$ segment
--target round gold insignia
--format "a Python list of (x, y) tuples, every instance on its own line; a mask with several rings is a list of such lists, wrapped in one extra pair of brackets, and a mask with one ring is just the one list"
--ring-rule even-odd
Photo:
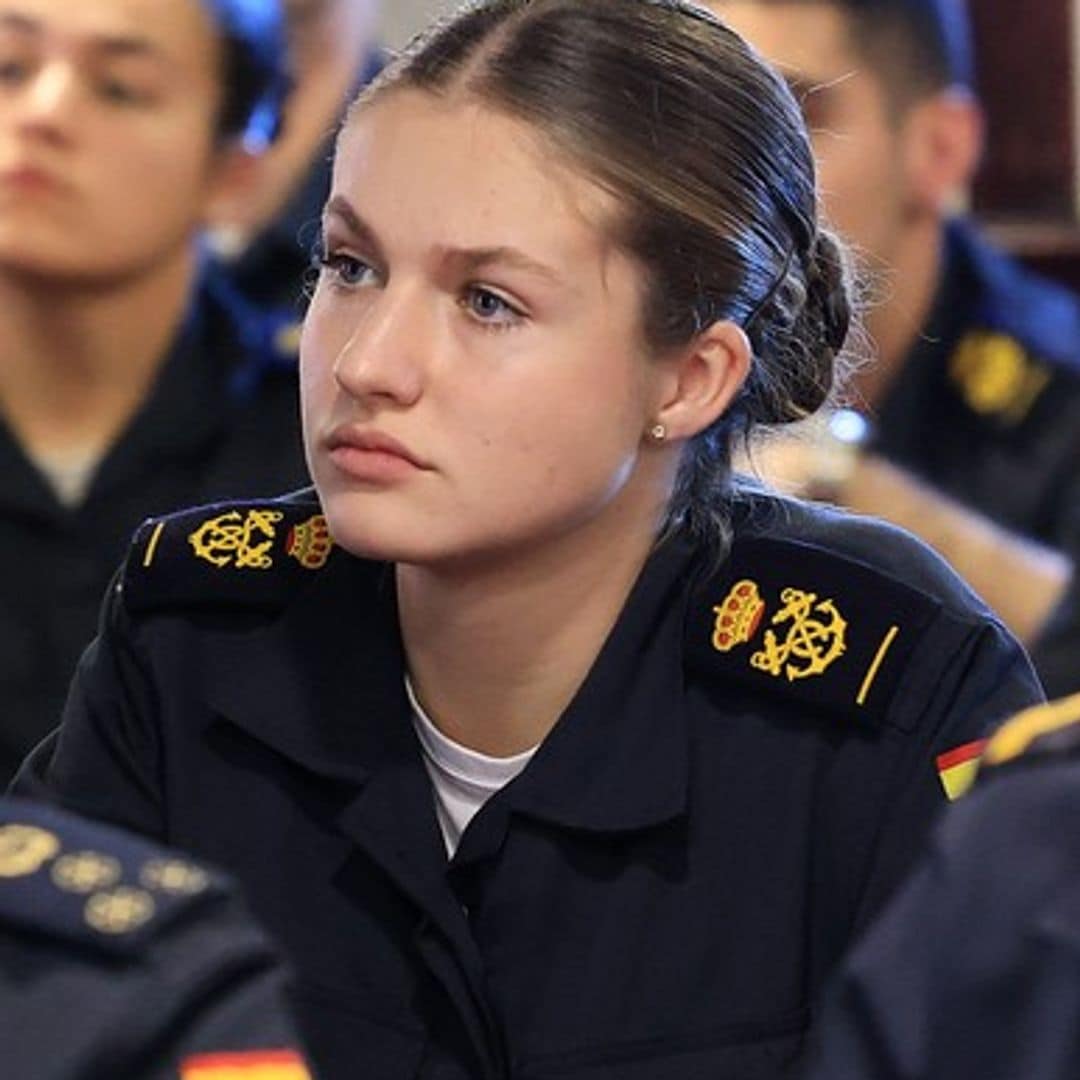
[(104, 934), (118, 935), (130, 932), (145, 924), (154, 914), (155, 902), (149, 893), (142, 889), (125, 886), (121, 886), (109, 891), (96, 893), (89, 898), (85, 907), (85, 919), (90, 926)]
[(153, 859), (145, 864), (140, 872), (140, 881), (145, 887), (174, 895), (193, 895), (205, 890), (209, 883), (209, 876), (206, 871), (181, 859)]
[(90, 851), (82, 851), (61, 856), (53, 866), (51, 873), (54, 883), (63, 890), (76, 893), (85, 894), (114, 885), (119, 881), (122, 871), (120, 862), (115, 858)]
[(38, 871), (42, 865), (54, 857), (61, 847), (60, 841), (53, 833), (35, 826), (16, 824), (0, 825), (0, 878), (12, 878), (30, 875)]

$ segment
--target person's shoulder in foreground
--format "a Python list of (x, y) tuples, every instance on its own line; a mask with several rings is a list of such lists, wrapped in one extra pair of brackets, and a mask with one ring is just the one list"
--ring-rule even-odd
[(977, 1076), (985, 1080), (1064, 1080), (1080, 1073), (1080, 833), (1071, 825), (1080, 809), (1080, 694), (1025, 711), (1003, 726), (988, 745), (977, 788), (950, 812), (918, 871), (850, 958), (835, 987), (823, 1017), (821, 1046), (811, 1075), (816, 1080), (913, 1080), (953, 1075)]
[(3, 1074), (26, 1080), (88, 1080), (101, 1077), (186, 1080), (309, 1080), (299, 1040), (285, 1007), (282, 971), (266, 939), (250, 920), (226, 879), (181, 856), (114, 828), (86, 821), (57, 809), (10, 797), (0, 800), (0, 1011), (4, 1018)]

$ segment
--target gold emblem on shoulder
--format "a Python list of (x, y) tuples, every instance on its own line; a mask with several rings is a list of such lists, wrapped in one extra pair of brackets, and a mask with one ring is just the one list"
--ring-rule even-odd
[(61, 850), (60, 840), (52, 833), (36, 826), (20, 824), (0, 825), (0, 878), (13, 878), (31, 875), (36, 872)]
[(1012, 424), (1021, 421), (1049, 380), (1049, 374), (1044, 366), (1033, 361), (1019, 343), (1007, 335), (985, 331), (976, 331), (965, 336), (952, 355), (949, 364), (950, 377), (958, 385), (968, 407), (980, 415), (1001, 416)]
[(756, 583), (748, 578), (736, 582), (720, 605), (714, 607), (715, 619), (712, 641), (715, 650), (727, 653), (737, 646), (748, 642), (755, 634), (760, 624), (765, 608)]
[(62, 855), (52, 867), (51, 875), (54, 882), (58, 887), (66, 891), (83, 894), (87, 894), (103, 888), (110, 887), (118, 882), (122, 873), (121, 864), (116, 858), (91, 851), (83, 851)]
[(143, 889), (121, 886), (106, 892), (97, 892), (89, 898), (85, 907), (85, 919), (90, 926), (104, 934), (117, 935), (130, 932), (140, 927), (152, 918), (155, 908), (155, 903), (151, 895)]
[(284, 516), (282, 512), (270, 510), (249, 510), (244, 517), (237, 511), (231, 511), (206, 521), (188, 538), (196, 556), (220, 568), (231, 565), (237, 569), (266, 569), (272, 566), (271, 551), (276, 532), (275, 526)]
[(292, 527), (289, 534), (286, 547), (287, 554), (293, 557), (304, 567), (313, 570), (322, 568), (329, 558), (333, 545), (326, 519), (323, 515), (316, 515)]
[(210, 880), (207, 871), (184, 860), (172, 858), (159, 858), (148, 861), (142, 868), (139, 876), (141, 884), (148, 888), (174, 895), (194, 895), (206, 889)]
[(777, 677), (784, 673), (789, 682), (822, 674), (845, 652), (847, 623), (830, 599), (818, 600), (817, 595), (789, 587), (781, 592), (781, 600), (785, 606), (773, 616), (770, 626), (791, 623), (782, 642), (773, 630), (766, 630), (762, 649), (751, 656), (751, 666)]

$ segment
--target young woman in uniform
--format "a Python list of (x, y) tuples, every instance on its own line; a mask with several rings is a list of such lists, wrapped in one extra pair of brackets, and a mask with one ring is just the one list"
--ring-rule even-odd
[(341, 130), (315, 291), (302, 342), (302, 406), (314, 490), (266, 502), (213, 506), (149, 522), (138, 534), (73, 689), (63, 728), (26, 766), (19, 786), (186, 848), (234, 872), (295, 966), (294, 999), (316, 1063), (327, 1077), (773, 1078), (797, 1068), (823, 977), (905, 871), (937, 811), (962, 784), (988, 721), (1040, 696), (1022, 651), (958, 578), (921, 543), (887, 525), (740, 489), (729, 474), (729, 445), (743, 431), (802, 419), (826, 402), (850, 318), (843, 256), (817, 220), (813, 162), (798, 108), (781, 80), (713, 16), (669, 0), (487, 0), (423, 37), (364, 94)]

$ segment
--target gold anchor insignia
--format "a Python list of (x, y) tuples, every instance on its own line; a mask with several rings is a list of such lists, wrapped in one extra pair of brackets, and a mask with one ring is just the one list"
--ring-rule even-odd
[(202, 869), (180, 859), (154, 859), (145, 864), (140, 873), (140, 882), (148, 888), (175, 895), (194, 895), (205, 890), (209, 883), (209, 875)]
[(42, 865), (54, 857), (61, 848), (60, 841), (54, 834), (38, 827), (20, 824), (0, 825), (0, 878), (12, 878), (26, 876), (37, 872)]
[(831, 599), (818, 600), (816, 594), (788, 587), (780, 594), (784, 606), (772, 619), (770, 625), (775, 626), (788, 622), (792, 624), (783, 643), (771, 629), (765, 632), (763, 649), (752, 655), (750, 662), (753, 667), (775, 676), (785, 675), (789, 681), (821, 674), (845, 652), (847, 622), (840, 614)]
[[(282, 512), (267, 510), (249, 510), (245, 518), (237, 511), (231, 511), (207, 521), (188, 537), (197, 557), (203, 559), (220, 568), (232, 564), (238, 569), (266, 569), (272, 566), (271, 550), (276, 531), (274, 525), (285, 517)], [(256, 542), (255, 537), (266, 537)]]
[(155, 902), (146, 890), (122, 886), (109, 891), (96, 893), (90, 897), (85, 906), (85, 919), (90, 926), (103, 933), (117, 935), (132, 931), (147, 922), (154, 914)]
[(91, 851), (85, 851), (62, 855), (53, 866), (51, 873), (54, 883), (63, 890), (76, 893), (87, 894), (99, 889), (114, 885), (121, 877), (121, 865), (117, 859)]

